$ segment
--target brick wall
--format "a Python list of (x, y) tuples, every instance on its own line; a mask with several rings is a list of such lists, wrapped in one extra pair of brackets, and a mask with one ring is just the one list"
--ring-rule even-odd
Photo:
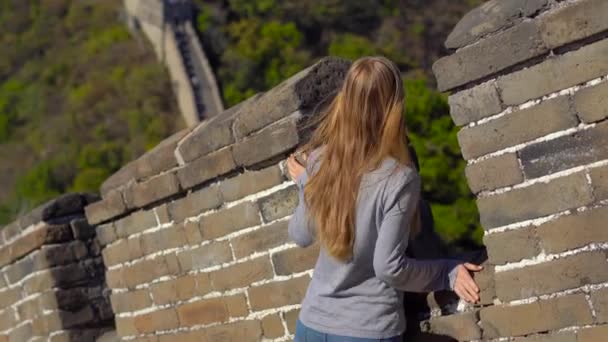
[(307, 120), (339, 88), (349, 64), (346, 60), (326, 58), (265, 93), (257, 95), (192, 129), (177, 133), (143, 156), (127, 165), (101, 185), (102, 200), (86, 207), (86, 214), (91, 224), (98, 224), (97, 231), (106, 268), (107, 285), (111, 290), (111, 303), (115, 316), (117, 335), (125, 339), (171, 341), (181, 338), (195, 341), (232, 341), (289, 340), (294, 331), (295, 320), (318, 253), (315, 247), (303, 249), (290, 242), (287, 236), (287, 222), (297, 202), (297, 190), (293, 182), (289, 180), (283, 163), (288, 154), (303, 142), (310, 129), (304, 126)]
[(2, 229), (0, 237), (0, 341), (20, 342), (25, 341), (91, 341), (113, 327), (113, 316), (104, 282), (104, 269), (100, 253), (100, 247), (95, 238), (95, 228), (89, 225), (84, 217), (84, 206), (98, 198), (85, 194), (68, 194), (53, 200), (37, 208)]
[(608, 216), (608, 82), (608, 0), (553, 1), (549, 0), (495, 0), (486, 3), (463, 18), (448, 38), (446, 46), (455, 51), (433, 64), (440, 90), (451, 91), (449, 99), (453, 121), (461, 127), (458, 137), (463, 155), (467, 162), (466, 174), (471, 189), (477, 197), (489, 260), (482, 278), (482, 304), (474, 306), (461, 305), (457, 314), (434, 317), (422, 325), (429, 334), (447, 335), (463, 340), (565, 341), (605, 341), (608, 337), (608, 231), (605, 226)]

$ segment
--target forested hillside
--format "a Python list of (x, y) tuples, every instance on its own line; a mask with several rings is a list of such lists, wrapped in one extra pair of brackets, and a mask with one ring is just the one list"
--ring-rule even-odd
[(182, 125), (175, 103), (166, 71), (157, 61), (151, 48), (141, 41), (132, 38), (119, 16), (122, 0), (86, 1), (50, 0), (0, 0), (0, 151), (0, 223), (5, 223), (15, 216), (50, 198), (69, 191), (97, 191), (100, 183), (122, 165), (155, 145)]
[[(131, 36), (119, 16), (121, 0), (90, 1), (48, 0), (0, 0), (0, 128), (0, 223), (6, 222), (17, 213), (65, 191), (96, 190), (100, 182), (122, 165), (182, 126), (165, 70), (157, 62), (146, 42)], [(260, 91), (267, 90), (325, 55), (337, 55), (352, 59), (366, 55), (382, 54), (397, 62), (403, 72), (407, 101), (407, 116), (411, 139), (420, 157), (425, 196), (432, 202), (438, 228), (443, 237), (454, 245), (471, 247), (480, 242), (480, 232), (475, 205), (464, 180), (463, 165), (456, 138), (456, 129), (450, 120), (445, 96), (435, 91), (430, 66), (443, 52), (443, 41), (462, 14), (482, 1), (476, 0), (204, 0), (194, 0), (197, 10), (194, 20), (221, 85), (225, 104), (231, 106)]]
[(225, 1), (195, 0), (198, 6), (197, 25), (208, 53), (215, 67), (227, 104), (232, 105), (260, 91), (265, 91), (324, 55), (335, 55), (353, 59), (366, 55), (384, 55), (397, 62), (403, 72), (407, 102), (406, 114), (410, 131), (409, 135), (420, 159), (425, 197), (431, 201), (438, 229), (442, 236), (453, 245), (471, 247), (481, 242), (481, 230), (478, 224), (477, 211), (464, 177), (464, 166), (456, 138), (456, 130), (449, 117), (446, 97), (434, 90), (434, 79), (430, 70), (432, 64), (443, 52), (443, 42), (458, 20), (469, 10), (481, 2), (476, 0), (326, 0), (322, 1), (304, 0), (231, 0)]

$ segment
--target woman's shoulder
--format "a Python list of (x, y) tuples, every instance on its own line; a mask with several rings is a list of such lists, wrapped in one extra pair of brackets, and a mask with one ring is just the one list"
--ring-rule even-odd
[(405, 164), (400, 162), (396, 159), (392, 157), (387, 157), (383, 162), (379, 168), (386, 174), (386, 181), (387, 187), (392, 189), (401, 188), (409, 183), (413, 181), (418, 182), (420, 177), (418, 172), (414, 166)]

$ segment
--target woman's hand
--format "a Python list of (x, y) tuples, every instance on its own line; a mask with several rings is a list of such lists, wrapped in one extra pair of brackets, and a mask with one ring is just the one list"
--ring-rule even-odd
[[(295, 156), (296, 155), (292, 153), (287, 160), (287, 166), (289, 175), (291, 179), (295, 182), (296, 178), (303, 172), (305, 172), (305, 168), (298, 162)], [(302, 154), (303, 159), (306, 160), (306, 155)]]
[(470, 271), (477, 272), (482, 270), (484, 268), (481, 266), (466, 262), (458, 265), (457, 268), (456, 278), (454, 282), (454, 292), (462, 299), (470, 303), (477, 303), (479, 300), (479, 288), (471, 276)]

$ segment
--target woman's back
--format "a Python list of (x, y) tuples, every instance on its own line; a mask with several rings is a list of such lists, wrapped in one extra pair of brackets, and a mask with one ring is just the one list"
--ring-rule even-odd
[[(415, 169), (397, 164), (396, 159), (386, 158), (377, 169), (363, 175), (357, 198), (355, 220), (355, 237), (352, 259), (345, 263), (330, 256), (322, 245), (312, 279), (302, 305), (300, 320), (307, 326), (333, 334), (371, 338), (388, 338), (401, 334), (405, 329), (405, 320), (403, 308), (403, 290), (422, 291), (445, 289), (449, 288), (448, 275), (451, 264), (421, 261), (405, 258), (411, 218), (420, 193), (420, 179)], [(300, 191), (300, 201), (289, 223), (289, 235), (299, 246), (306, 247), (313, 243), (315, 239), (310, 232), (315, 229), (309, 220), (303, 198), (303, 188), (307, 181), (315, 172), (317, 168), (309, 168), (310, 175), (304, 173), (296, 180)], [(315, 150), (309, 159), (312, 164), (320, 150)]]

